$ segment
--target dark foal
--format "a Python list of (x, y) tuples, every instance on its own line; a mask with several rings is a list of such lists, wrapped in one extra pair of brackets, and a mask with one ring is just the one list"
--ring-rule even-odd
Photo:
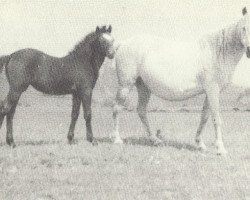
[(68, 140), (71, 144), (74, 137), (74, 131), (80, 108), (81, 102), (83, 106), (84, 116), (86, 123), (86, 129), (87, 140), (90, 142), (95, 143), (93, 136), (91, 124), (91, 106), (92, 92), (98, 77), (99, 70), (104, 61), (105, 57), (112, 59), (114, 56), (115, 51), (114, 46), (114, 40), (111, 34), (111, 25), (107, 29), (106, 26), (99, 28), (98, 26), (95, 31), (87, 35), (67, 56), (60, 58), (50, 56), (40, 51), (33, 49), (23, 49), (15, 52), (10, 55), (0, 57), (0, 70), (1, 72), (4, 65), (10, 88), (7, 97), (0, 104), (0, 128), (6, 115), (7, 119), (7, 130), (6, 141), (10, 146), (14, 147), (15, 145), (13, 137), (13, 119), (18, 101), (22, 93), (31, 85), (37, 90), (47, 94), (58, 95), (72, 94), (73, 98), (70, 128), (68, 134)]

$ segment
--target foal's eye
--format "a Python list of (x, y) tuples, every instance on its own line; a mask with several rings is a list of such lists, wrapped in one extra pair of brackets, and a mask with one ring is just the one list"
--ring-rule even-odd
[(246, 32), (246, 27), (243, 27), (243, 31)]

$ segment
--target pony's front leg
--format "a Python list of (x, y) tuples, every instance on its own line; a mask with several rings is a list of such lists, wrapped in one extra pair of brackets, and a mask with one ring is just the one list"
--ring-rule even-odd
[(130, 87), (123, 87), (118, 90), (116, 97), (116, 101), (114, 106), (113, 107), (113, 113), (114, 129), (113, 134), (115, 137), (114, 143), (118, 144), (122, 144), (123, 142), (120, 136), (119, 129), (119, 114), (123, 109), (127, 98), (130, 92)]
[(114, 143), (117, 144), (122, 144), (123, 142), (120, 136), (119, 129), (119, 113), (123, 108), (123, 106), (118, 104), (118, 103), (114, 105), (113, 110), (113, 114), (114, 128), (113, 132), (111, 136), (112, 138), (113, 134), (115, 138)]
[(219, 103), (220, 89), (218, 85), (219, 84), (210, 84), (207, 89), (207, 95), (209, 106), (211, 113), (214, 126), (215, 130), (216, 138), (217, 154), (219, 155), (223, 155), (227, 153), (223, 143), (222, 136), (221, 128), (222, 122), (220, 115), (220, 108)]
[(209, 114), (209, 109), (208, 98), (206, 97), (203, 105), (203, 109), (202, 110), (200, 123), (198, 128), (197, 131), (195, 139), (195, 141), (199, 150), (205, 151), (206, 150), (206, 146), (202, 140), (201, 135), (202, 132), (208, 120), (210, 113)]

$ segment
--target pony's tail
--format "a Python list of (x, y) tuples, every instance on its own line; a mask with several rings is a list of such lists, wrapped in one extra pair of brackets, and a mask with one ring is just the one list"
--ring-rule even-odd
[(5, 55), (7, 56), (1, 56), (0, 59), (0, 73), (2, 73), (4, 65), (6, 66), (6, 64), (7, 66), (11, 57), (10, 55)]

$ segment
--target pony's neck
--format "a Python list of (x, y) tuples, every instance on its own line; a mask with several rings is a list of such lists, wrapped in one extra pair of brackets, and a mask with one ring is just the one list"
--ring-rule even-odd
[(243, 55), (244, 51), (244, 46), (242, 45), (241, 38), (240, 27), (241, 29), (241, 19), (240, 21), (228, 27), (221, 30), (216, 34), (215, 38), (217, 49), (216, 53), (218, 61), (221, 63), (219, 64), (224, 64), (237, 65)]

